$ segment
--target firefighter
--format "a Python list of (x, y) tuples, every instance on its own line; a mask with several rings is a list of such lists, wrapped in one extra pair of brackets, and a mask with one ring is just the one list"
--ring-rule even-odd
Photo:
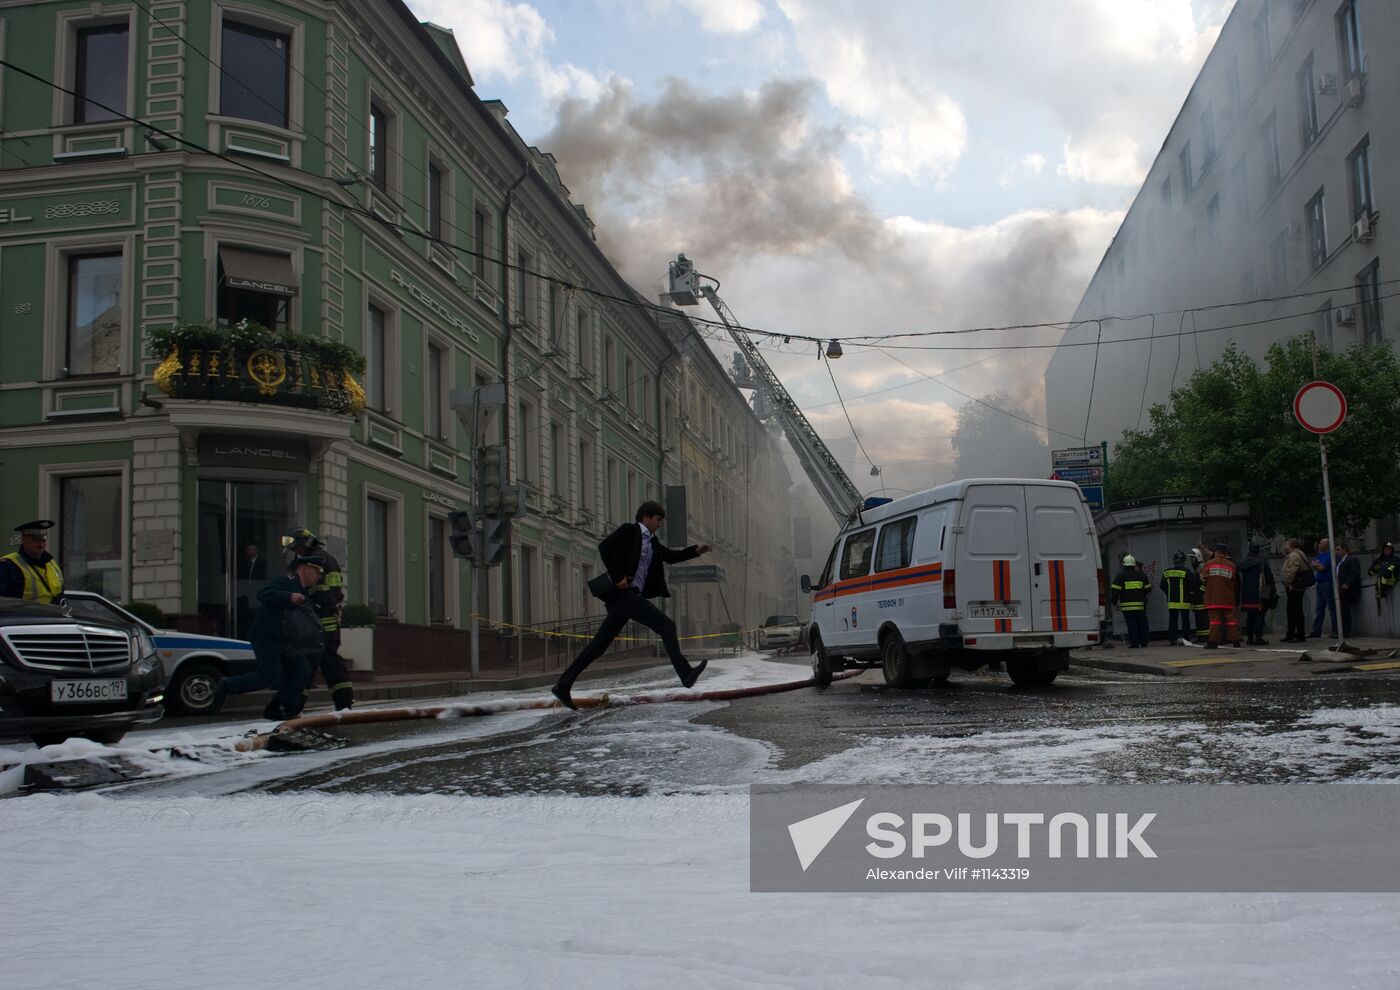
[(1123, 568), (1115, 578), (1111, 586), (1113, 603), (1122, 613), (1127, 630), (1129, 648), (1139, 648), (1148, 646), (1149, 633), (1146, 611), (1146, 603), (1150, 588), (1147, 578), (1138, 567), (1135, 557), (1130, 554), (1124, 556), (1122, 562)]
[(1240, 595), (1240, 580), (1238, 570), (1228, 554), (1228, 544), (1216, 543), (1214, 556), (1202, 568), (1205, 607), (1209, 617), (1210, 633), (1206, 649), (1216, 649), (1222, 641), (1236, 647), (1241, 646), (1239, 624), (1235, 613)]
[(308, 695), (314, 683), (318, 669), (331, 694), (336, 711), (353, 707), (353, 689), (346, 664), (338, 652), (341, 640), (339, 610), (345, 598), (343, 572), (337, 560), (325, 550), (323, 542), (306, 528), (293, 528), (282, 537), (282, 547), (293, 555), (293, 560), (301, 556), (314, 555), (324, 560), (324, 570), (320, 582), (311, 589), (308, 596), (318, 615), (326, 638), (326, 647), (321, 656), (313, 659), (303, 695)]
[(1375, 577), (1374, 592), (1377, 605), (1377, 613), (1380, 614), (1381, 604), (1400, 579), (1400, 557), (1396, 557), (1392, 542), (1387, 542), (1383, 545), (1381, 553), (1373, 562), (1367, 573)]
[(1203, 577), (1204, 564), (1207, 556), (1198, 545), (1187, 552), (1187, 568), (1195, 578), (1193, 590), (1189, 592), (1195, 628), (1193, 639), (1195, 643), (1204, 643), (1208, 635), (1208, 615), (1205, 604)]
[[(1185, 552), (1178, 551), (1173, 554), (1172, 566), (1164, 570), (1159, 586), (1166, 596), (1169, 618), (1168, 642), (1189, 646), (1192, 634), (1192, 612), (1195, 602), (1200, 596), (1199, 579), (1193, 569), (1187, 566)], [(1182, 635), (1178, 641), (1178, 624)]]
[(48, 531), (57, 525), (51, 520), (36, 520), (16, 526), (14, 531), (20, 534), (20, 549), (0, 558), (0, 597), (18, 598), (47, 605), (62, 596), (64, 581), (58, 562), (47, 550)]
[(1248, 645), (1268, 645), (1268, 641), (1262, 639), (1266, 612), (1277, 605), (1276, 583), (1270, 566), (1262, 556), (1262, 546), (1257, 543), (1249, 543), (1248, 554), (1239, 564), (1240, 588), (1240, 608), (1245, 614), (1245, 632)]

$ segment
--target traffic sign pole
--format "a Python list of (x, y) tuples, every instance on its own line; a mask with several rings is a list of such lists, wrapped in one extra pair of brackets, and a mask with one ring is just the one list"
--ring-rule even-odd
[(1319, 434), (1319, 441), (1323, 488), (1329, 545), (1329, 566), (1332, 572), (1332, 586), (1338, 637), (1337, 649), (1346, 646), (1345, 629), (1342, 620), (1341, 596), (1339, 583), (1337, 579), (1337, 547), (1334, 535), (1333, 517), (1325, 436)]
[(1294, 416), (1304, 428), (1318, 435), (1323, 488), (1329, 547), (1329, 567), (1332, 573), (1333, 601), (1338, 639), (1335, 649), (1346, 647), (1345, 628), (1343, 623), (1340, 587), (1337, 578), (1337, 547), (1335, 538), (1325, 435), (1338, 429), (1345, 420), (1348, 409), (1345, 396), (1336, 386), (1324, 381), (1313, 381), (1303, 386), (1296, 395), (1294, 401)]

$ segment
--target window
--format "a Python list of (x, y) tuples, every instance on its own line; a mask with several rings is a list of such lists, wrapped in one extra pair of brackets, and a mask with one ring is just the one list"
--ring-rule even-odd
[(1254, 47), (1257, 65), (1261, 73), (1267, 71), (1273, 57), (1269, 18), (1269, 4), (1266, 0), (1253, 23), (1253, 35)]
[(1213, 106), (1205, 109), (1200, 115), (1200, 126), (1201, 130), (1203, 155), (1202, 164), (1203, 171), (1207, 168), (1217, 152), (1214, 111)]
[(606, 338), (603, 347), (603, 384), (606, 391), (611, 392), (616, 389), (615, 352), (614, 341), (610, 338)]
[(820, 576), (815, 587), (821, 588), (826, 586), (832, 581), (833, 569), (839, 543), (832, 547)]
[(443, 517), (430, 516), (428, 520), (428, 617), (430, 623), (445, 623), (449, 620), (446, 589), (446, 561), (450, 554), (447, 544), (447, 521)]
[(63, 572), (65, 586), (72, 590), (96, 591), (118, 602), (126, 597), (122, 589), (123, 553), (123, 483), (121, 474), (62, 477), (59, 482), (60, 504), (58, 561)]
[(282, 128), (288, 127), (288, 110), (290, 95), (290, 35), (227, 20), (223, 22), (221, 50), (221, 116), (261, 122)]
[(1316, 342), (1318, 346), (1330, 351), (1334, 346), (1333, 302), (1330, 298), (1314, 313)]
[(368, 313), (368, 324), (366, 336), (366, 403), (369, 408), (382, 413), (387, 411), (388, 316), (384, 310), (371, 303)]
[[(128, 26), (124, 23), (78, 29), (76, 36), (76, 68), (74, 84), (74, 123), (92, 123), (117, 120), (127, 111), (128, 40), (129, 36)], [(92, 103), (93, 98), (105, 106)]]
[(516, 260), (516, 312), (518, 321), (527, 324), (533, 324), (535, 318), (533, 272), (535, 263), (533, 255), (525, 251), (519, 251)]
[(1160, 189), (1160, 196), (1162, 204), (1166, 211), (1170, 212), (1173, 205), (1172, 185), (1170, 175), (1163, 180)]
[(562, 424), (556, 421), (550, 424), (550, 464), (552, 483), (551, 493), (557, 499), (561, 499), (565, 496), (568, 470), (564, 442), (564, 429)]
[(1233, 211), (1238, 220), (1242, 223), (1249, 219), (1249, 208), (1247, 166), (1245, 157), (1241, 156), (1231, 170), (1231, 184), (1233, 192), (1234, 204)]
[(1347, 158), (1352, 219), (1357, 220), (1374, 212), (1374, 204), (1372, 196), (1371, 171), (1369, 156), (1369, 135), (1366, 135)]
[(446, 432), (444, 428), (445, 420), (443, 408), (444, 406), (446, 366), (445, 351), (440, 345), (428, 343), (425, 382), (425, 394), (427, 405), (425, 421), (425, 431), (429, 437), (441, 439), (445, 438)]
[(516, 435), (517, 439), (517, 467), (519, 480), (524, 483), (534, 484), (538, 476), (537, 406), (528, 402), (519, 402), (517, 409)]
[(1305, 149), (1311, 146), (1318, 136), (1319, 125), (1313, 57), (1311, 52), (1294, 79), (1298, 105), (1301, 145)]
[(1312, 272), (1317, 270), (1327, 261), (1328, 251), (1325, 218), (1325, 206), (1324, 191), (1320, 189), (1308, 203), (1305, 210), (1310, 264)]
[(69, 375), (119, 373), (122, 336), (122, 302), (123, 260), (120, 252), (99, 254), (68, 256), (68, 306), (65, 366)]
[(389, 587), (390, 534), (391, 504), (386, 500), (369, 495), (366, 500), (365, 591), (368, 606), (378, 615), (385, 616), (390, 614)]
[(1274, 240), (1271, 247), (1271, 278), (1270, 291), (1273, 296), (1280, 296), (1286, 294), (1288, 290), (1287, 265), (1287, 249), (1288, 231), (1286, 227)]
[(592, 444), (585, 440), (580, 440), (578, 447), (579, 479), (579, 504), (581, 509), (590, 513), (594, 511), (595, 502), (593, 453)]
[(576, 324), (576, 336), (575, 349), (577, 362), (580, 369), (586, 373), (591, 373), (593, 363), (591, 321), (588, 313), (581, 308), (577, 311)]
[(1340, 61), (1343, 71), (1348, 79), (1360, 76), (1365, 69), (1365, 58), (1356, 0), (1345, 0), (1336, 14), (1336, 21), (1340, 53)]
[(221, 325), (230, 326), (246, 319), (272, 329), (285, 330), (290, 326), (291, 300), (295, 297), (297, 280), (289, 256), (220, 245), (218, 252), (217, 319)]
[(674, 437), (675, 433), (675, 414), (673, 402), (670, 398), (666, 398), (663, 403), (663, 417), (661, 426), (663, 439), (668, 439)]
[(840, 576), (842, 581), (867, 575), (870, 571), (872, 552), (875, 540), (875, 530), (871, 529), (848, 536), (842, 558)]
[(528, 626), (535, 622), (534, 608), (535, 598), (534, 579), (536, 568), (536, 549), (522, 543), (519, 548), (519, 560), (520, 624)]
[(388, 113), (376, 103), (371, 103), (369, 118), (369, 153), (368, 164), (370, 180), (374, 186), (382, 192), (388, 192), (388, 154), (391, 119)]
[(473, 232), (474, 245), (473, 249), (476, 253), (473, 262), (472, 270), (478, 279), (486, 280), (486, 261), (489, 248), (488, 241), (490, 222), (488, 214), (482, 209), (478, 207), (474, 212), (473, 221), (474, 225)]
[(1276, 114), (1271, 113), (1261, 127), (1261, 142), (1262, 146), (1265, 184), (1268, 191), (1273, 192), (1280, 185), (1282, 177), (1277, 122)]
[(548, 338), (551, 350), (555, 349), (560, 337), (560, 330), (563, 326), (562, 295), (557, 284), (552, 281), (547, 284), (548, 328)]
[(1292, 21), (1295, 25), (1301, 21), (1306, 11), (1306, 8), (1311, 4), (1312, 0), (1291, 0), (1291, 7)]
[(624, 358), (624, 376), (623, 385), (626, 409), (630, 412), (635, 412), (636, 406), (636, 393), (635, 366), (631, 357)]
[(876, 571), (886, 571), (908, 567), (911, 563), (917, 517), (911, 517), (887, 524), (881, 529), (875, 567)]
[(1242, 108), (1242, 97), (1238, 57), (1232, 58), (1226, 73), (1226, 86), (1229, 99), (1229, 109), (1232, 114), (1238, 114)]
[(436, 163), (430, 162), (428, 169), (428, 231), (431, 238), (441, 241), (446, 239), (444, 207), (444, 172)]
[(1207, 231), (1209, 238), (1213, 241), (1218, 239), (1219, 233), (1220, 198), (1218, 193), (1211, 197), (1206, 207)]
[(618, 475), (619, 467), (616, 459), (609, 456), (606, 460), (605, 471), (605, 482), (606, 488), (605, 493), (607, 517), (610, 522), (619, 520), (621, 516), (618, 509)]
[(1362, 341), (1369, 344), (1379, 344), (1383, 337), (1382, 308), (1379, 290), (1379, 258), (1371, 262), (1356, 278), (1361, 315)]

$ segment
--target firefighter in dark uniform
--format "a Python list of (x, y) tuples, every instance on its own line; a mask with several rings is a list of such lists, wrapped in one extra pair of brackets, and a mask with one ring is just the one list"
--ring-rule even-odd
[(23, 599), (43, 604), (50, 604), (62, 596), (64, 581), (59, 564), (47, 550), (48, 531), (56, 525), (52, 520), (35, 520), (15, 527), (15, 531), (20, 534), (20, 549), (0, 557), (0, 596)]
[(339, 656), (338, 649), (341, 641), (339, 609), (345, 598), (343, 572), (337, 560), (325, 550), (323, 542), (306, 528), (294, 528), (282, 537), (282, 546), (292, 554), (292, 559), (306, 555), (314, 555), (324, 559), (324, 569), (321, 581), (307, 595), (316, 610), (326, 637), (326, 647), (320, 658), (313, 660), (305, 689), (307, 695), (315, 682), (318, 669), (331, 694), (336, 711), (353, 707), (353, 689), (345, 661)]
[(1130, 648), (1145, 648), (1150, 640), (1146, 608), (1150, 586), (1145, 574), (1138, 568), (1135, 557), (1127, 554), (1122, 560), (1123, 568), (1114, 579), (1111, 586), (1113, 603), (1122, 613), (1126, 627)]
[(1193, 575), (1195, 579), (1190, 595), (1195, 626), (1194, 644), (1202, 644), (1208, 639), (1209, 619), (1205, 605), (1204, 588), (1202, 571), (1206, 557), (1201, 548), (1197, 547), (1188, 552), (1187, 568)]
[(1196, 599), (1200, 597), (1199, 580), (1193, 570), (1186, 565), (1186, 553), (1178, 551), (1173, 554), (1172, 566), (1163, 571), (1160, 587), (1166, 596), (1169, 616), (1168, 643), (1175, 644), (1178, 640), (1178, 625), (1180, 625), (1180, 637), (1189, 646), (1192, 633), (1192, 613)]

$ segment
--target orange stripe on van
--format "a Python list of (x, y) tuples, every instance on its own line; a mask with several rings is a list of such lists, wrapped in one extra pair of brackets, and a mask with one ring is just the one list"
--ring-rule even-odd
[[(1011, 562), (1007, 560), (993, 561), (994, 592), (996, 600), (1000, 602), (1007, 602), (1011, 600)], [(995, 619), (994, 626), (996, 632), (1010, 632), (1012, 624), (1010, 619)]]
[(1067, 619), (1066, 585), (1065, 576), (1065, 562), (1061, 560), (1050, 560), (1049, 565), (1050, 587), (1050, 599), (1052, 626), (1052, 631), (1066, 631), (1068, 626)]
[(882, 591), (941, 581), (942, 565), (938, 563), (880, 572), (837, 582), (813, 594), (813, 601), (818, 602), (861, 592), (872, 591)]

